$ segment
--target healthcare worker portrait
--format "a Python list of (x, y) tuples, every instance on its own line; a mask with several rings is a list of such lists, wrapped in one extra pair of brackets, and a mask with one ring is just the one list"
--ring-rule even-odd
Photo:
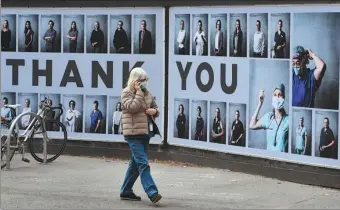
[[(292, 83), (292, 95), (293, 93), (292, 102), (292, 106), (314, 108), (315, 102), (315, 97), (317, 91), (321, 85), (322, 79), (324, 75), (326, 70), (326, 66), (323, 60), (320, 58), (313, 52), (309, 49), (305, 49), (301, 46), (297, 46), (293, 48), (292, 61), (293, 74)], [(315, 64), (315, 68), (311, 69), (307, 67), (309, 60), (314, 60)]]
[(270, 110), (259, 119), (258, 120), (258, 116), (265, 99), (264, 90), (261, 90), (259, 94), (259, 99), (257, 107), (250, 121), (249, 129), (253, 130), (266, 130), (266, 140), (267, 142), (266, 149), (271, 151), (286, 152), (288, 151), (289, 124), (289, 118), (284, 108), (285, 102), (285, 88), (284, 84), (278, 84), (274, 89), (272, 95), (272, 104), (273, 110)]

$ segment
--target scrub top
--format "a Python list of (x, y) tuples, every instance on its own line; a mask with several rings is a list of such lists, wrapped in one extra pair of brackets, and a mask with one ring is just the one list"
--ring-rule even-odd
[[(260, 124), (262, 125), (262, 128), (266, 130), (267, 148), (267, 150), (273, 151), (284, 152), (286, 146), (288, 142), (289, 130), (289, 118), (287, 114), (283, 116), (280, 123), (276, 123), (275, 116), (273, 112), (269, 112), (262, 116), (260, 120)], [(275, 145), (275, 141), (276, 139), (276, 143)]]
[(296, 130), (296, 149), (303, 150), (304, 150), (305, 144), (305, 136), (307, 136), (307, 129), (304, 127), (300, 128), (299, 126)]

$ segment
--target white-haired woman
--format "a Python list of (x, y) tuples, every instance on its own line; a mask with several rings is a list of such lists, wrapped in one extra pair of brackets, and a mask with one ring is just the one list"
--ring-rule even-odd
[(162, 198), (158, 191), (150, 172), (150, 167), (148, 161), (147, 154), (150, 138), (154, 136), (155, 131), (153, 122), (154, 118), (159, 116), (159, 111), (155, 101), (147, 87), (148, 78), (146, 72), (141, 68), (134, 68), (130, 73), (126, 88), (122, 92), (121, 96), (122, 108), (122, 125), (124, 138), (128, 142), (132, 155), (121, 190), (120, 198), (126, 200), (141, 200), (141, 197), (135, 195), (132, 188), (139, 175), (144, 189), (149, 198), (153, 203), (157, 203)]

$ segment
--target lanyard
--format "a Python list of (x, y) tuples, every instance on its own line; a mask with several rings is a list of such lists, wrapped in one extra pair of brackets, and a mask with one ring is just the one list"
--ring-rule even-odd
[[(278, 125), (275, 133), (274, 146), (275, 148), (277, 144), (277, 134), (279, 129), (284, 117), (282, 117)], [(270, 122), (269, 127), (270, 125), (271, 124), (273, 120), (275, 120), (275, 124), (276, 122), (275, 115), (272, 116), (274, 116), (272, 120), (271, 119), (271, 123)]]

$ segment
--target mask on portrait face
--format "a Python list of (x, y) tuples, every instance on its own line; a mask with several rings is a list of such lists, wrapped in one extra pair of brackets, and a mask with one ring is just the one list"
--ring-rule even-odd
[(272, 99), (272, 104), (273, 108), (278, 110), (284, 108), (284, 100), (285, 99), (281, 98), (274, 96)]
[(301, 73), (301, 67), (294, 67), (293, 69), (296, 76), (299, 76)]

